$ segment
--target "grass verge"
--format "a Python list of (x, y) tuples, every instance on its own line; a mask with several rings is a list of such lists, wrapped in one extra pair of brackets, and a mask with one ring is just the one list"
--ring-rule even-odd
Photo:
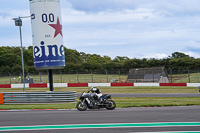
[[(136, 98), (137, 97), (114, 97), (113, 99), (116, 103), (117, 104), (117, 108), (138, 107), (142, 107), (167, 106), (181, 106), (196, 105), (200, 105), (200, 97), (143, 97), (145, 98), (140, 97)], [(199, 89), (196, 87), (140, 87), (132, 86), (130, 87), (99, 87), (99, 89), (104, 93), (108, 93), (106, 94), (113, 93), (198, 93)], [(73, 109), (76, 107), (76, 103), (60, 103), (58, 104), (30, 104), (14, 105), (16, 104), (8, 105), (0, 105), (0, 110), (7, 109)], [(90, 87), (70, 87), (62, 88), (64, 87), (56, 88), (55, 86), (54, 91), (75, 91), (78, 93), (82, 93), (84, 90), (86, 93), (89, 88)], [(0, 88), (0, 92), (23, 92), (23, 88)], [(49, 88), (26, 88), (26, 92), (42, 92), (49, 91)]]
[[(139, 97), (140, 98), (132, 97), (115, 97), (112, 99), (116, 102), (117, 108), (121, 108), (136, 107), (155, 107), (174, 106), (183, 106), (196, 105), (200, 105), (200, 97), (143, 97), (145, 98)], [(0, 110), (9, 109), (75, 109), (76, 107), (76, 103), (60, 103), (58, 104), (31, 104), (17, 105), (11, 104), (13, 105), (0, 105)]]

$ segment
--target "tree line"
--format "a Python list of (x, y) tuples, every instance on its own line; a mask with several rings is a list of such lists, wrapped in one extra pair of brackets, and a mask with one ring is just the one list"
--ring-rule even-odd
[[(68, 50), (65, 46), (65, 57), (66, 65), (62, 72), (77, 71), (104, 71), (105, 73), (105, 69), (109, 71), (114, 70), (128, 70), (134, 68), (158, 67), (165, 66), (166, 68), (177, 69), (183, 69), (188, 68), (192, 70), (192, 69), (196, 69), (196, 70), (200, 68), (200, 58), (195, 58), (180, 52), (176, 52), (172, 53), (172, 55), (162, 59), (151, 58), (147, 58), (139, 59), (135, 58), (131, 59), (125, 56), (117, 56), (113, 59), (112, 59), (108, 56), (102, 56), (95, 54), (87, 54), (83, 52), (78, 52), (77, 50), (69, 49)], [(19, 47), (15, 47), (4, 46), (0, 47), (0, 74), (21, 72), (22, 70), (21, 55), (21, 48)], [(33, 73), (37, 72), (34, 67), (33, 50), (33, 46), (26, 47), (28, 48), (23, 47), (24, 60), (25, 72)]]

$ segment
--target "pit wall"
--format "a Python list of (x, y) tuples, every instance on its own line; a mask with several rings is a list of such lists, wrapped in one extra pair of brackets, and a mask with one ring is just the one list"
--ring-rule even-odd
[[(157, 87), (162, 86), (172, 86), (189, 87), (196, 87), (200, 86), (200, 83), (53, 83), (53, 86), (56, 87), (91, 87), (95, 86), (102, 87), (100, 86), (104, 87), (108, 87), (125, 86), (159, 86)], [(40, 88), (42, 87), (46, 88), (49, 87), (49, 83), (26, 83), (25, 86), (25, 88), (38, 88), (36, 87)], [(0, 88), (23, 88), (23, 84), (0, 84)]]

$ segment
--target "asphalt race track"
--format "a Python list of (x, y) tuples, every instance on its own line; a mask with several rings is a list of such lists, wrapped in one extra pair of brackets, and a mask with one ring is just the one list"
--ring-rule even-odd
[[(122, 133), (145, 132), (178, 132), (182, 131), (193, 132), (200, 131), (200, 106), (178, 106), (176, 107), (151, 107), (147, 108), (143, 107), (135, 108), (117, 108), (111, 111), (104, 109), (89, 110), (85, 111), (71, 110), (16, 110), (0, 111), (0, 131), (14, 132), (39, 133), (60, 133), (64, 132), (75, 133), (88, 133), (92, 132), (99, 133), (101, 132), (106, 133)], [(24, 125), (26, 127), (20, 127)]]

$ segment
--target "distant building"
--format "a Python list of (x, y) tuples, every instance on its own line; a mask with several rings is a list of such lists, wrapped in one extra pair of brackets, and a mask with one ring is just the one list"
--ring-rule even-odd
[(169, 83), (168, 75), (166, 70), (165, 67), (154, 67), (150, 68), (140, 68), (130, 69), (129, 72), (126, 83), (141, 83), (145, 82), (152, 83)]

